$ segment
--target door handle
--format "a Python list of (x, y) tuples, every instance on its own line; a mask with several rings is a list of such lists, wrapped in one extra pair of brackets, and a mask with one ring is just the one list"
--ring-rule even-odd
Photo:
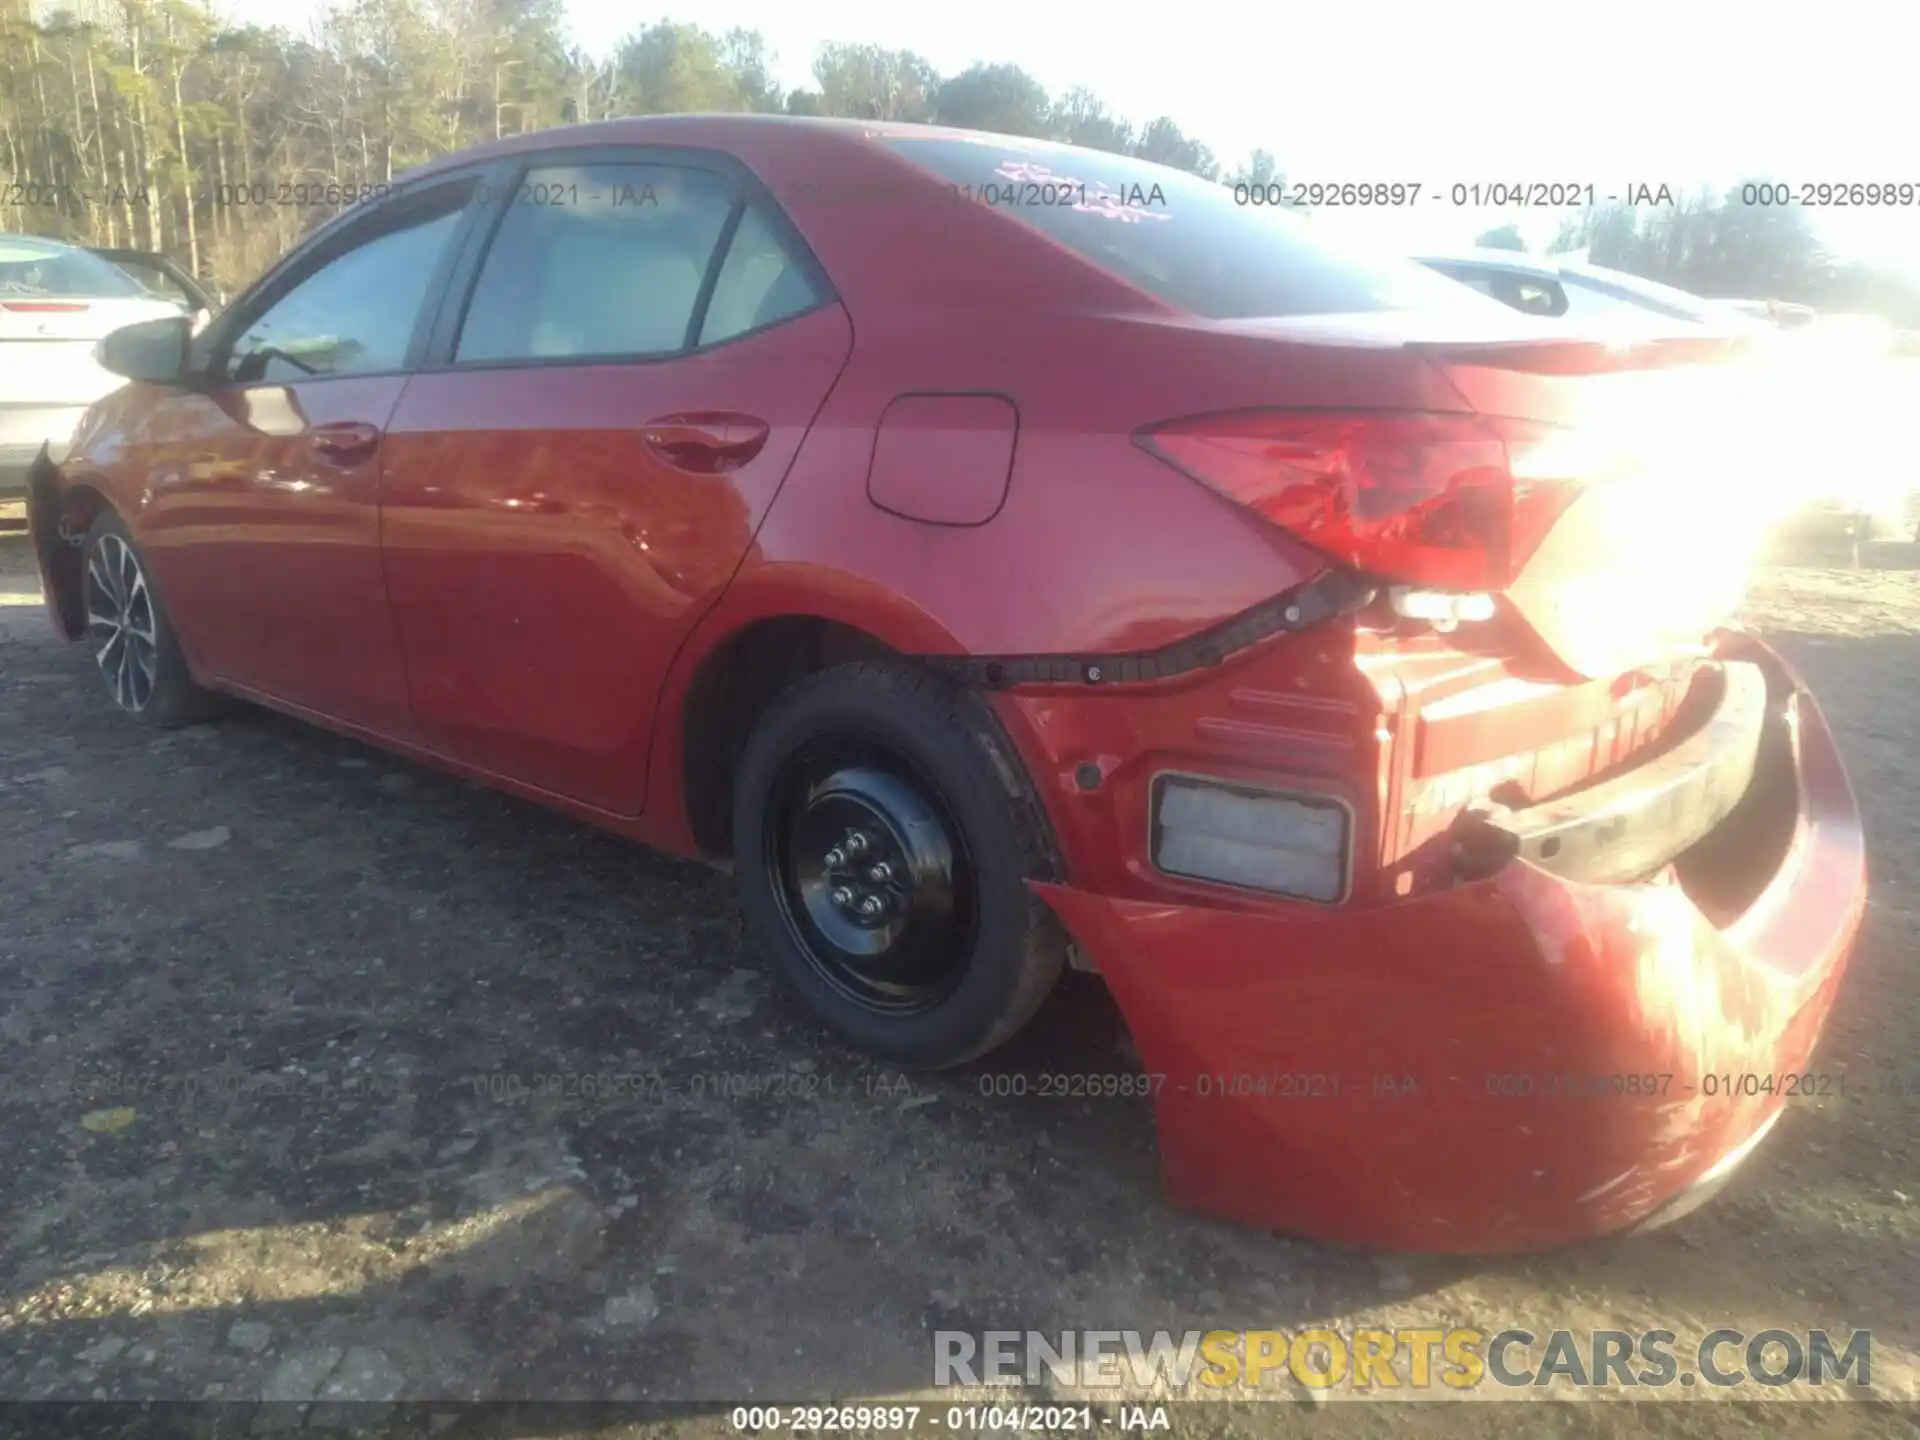
[(735, 470), (751, 461), (766, 445), (770, 432), (767, 422), (735, 412), (686, 412), (660, 417), (642, 426), (641, 437), (647, 448), (667, 466), (692, 474), (717, 474)]
[(379, 428), (369, 422), (329, 422), (314, 426), (310, 432), (312, 447), (330, 458), (344, 460), (359, 458), (372, 450), (377, 444), (382, 433)]

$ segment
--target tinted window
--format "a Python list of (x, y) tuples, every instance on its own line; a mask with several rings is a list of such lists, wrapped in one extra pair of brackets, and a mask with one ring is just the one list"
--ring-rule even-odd
[(0, 294), (77, 298), (139, 296), (146, 292), (138, 282), (112, 264), (85, 251), (12, 238), (0, 240)]
[(1549, 316), (1562, 313), (1567, 306), (1554, 285), (1512, 275), (1496, 296), (1514, 307), (1527, 313)]
[(148, 292), (192, 308), (198, 303), (175, 278), (156, 265), (123, 258), (110, 262), (140, 283)]
[(1494, 293), (1492, 273), (1488, 271), (1437, 264), (1429, 266), (1439, 273), (1470, 287), (1491, 298)]
[(1312, 231), (1311, 224), (1274, 207), (1237, 204), (1231, 187), (1144, 162), (1094, 151), (1001, 138), (974, 140), (903, 137), (883, 142), (960, 189), (958, 195), (1038, 229), (1119, 278), (1180, 309), (1213, 318), (1332, 314), (1439, 306), (1479, 306), (1465, 291), (1405, 257), (1370, 257)]
[(1581, 277), (1568, 275), (1563, 282), (1569, 305), (1568, 314), (1575, 319), (1591, 318), (1609, 320), (1633, 319), (1642, 322), (1659, 318), (1696, 322), (1699, 317), (1643, 297), (1616, 291)]
[(674, 353), (685, 348), (703, 282), (734, 200), (733, 186), (713, 172), (667, 166), (600, 164), (531, 169), (508, 206), (479, 274), (456, 348), (456, 362), (549, 358), (636, 357)]
[(457, 226), (471, 187), (444, 190), (402, 221), (397, 212), (380, 230), (309, 274), (248, 325), (233, 347), (227, 374), (241, 382), (381, 372), (402, 368), (417, 316), (441, 258)]
[(1443, 269), (1442, 273), (1468, 282), (1508, 307), (1528, 314), (1549, 317), (1566, 313), (1568, 304), (1558, 285), (1551, 281), (1499, 268), (1477, 269)]
[(811, 308), (822, 298), (811, 277), (762, 208), (756, 205), (745, 211), (722, 263), (699, 337), (701, 345), (711, 344), (772, 324)]

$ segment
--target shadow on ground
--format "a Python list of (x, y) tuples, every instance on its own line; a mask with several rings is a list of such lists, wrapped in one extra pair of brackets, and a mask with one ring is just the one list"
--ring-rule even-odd
[[(1151, 1121), (1143, 1102), (1007, 1095), (1045, 1073), (1125, 1074), (1134, 1068), (1117, 1014), (1095, 981), (1072, 976), (1028, 1033), (980, 1065), (942, 1077), (908, 1076), (842, 1051), (781, 998), (741, 939), (726, 876), (659, 858), (545, 812), (262, 712), (156, 738), (109, 713), (84, 659), (15, 614), (0, 619), (0, 860), (8, 951), (0, 986), (0, 1398), (264, 1401), (269, 1425), (307, 1405), (484, 1399), (690, 1401), (885, 1396), (928, 1386), (934, 1330), (1290, 1328), (1388, 1304), (1497, 1327), (1528, 1304), (1570, 1315), (1576, 1295), (1608, 1288), (1616, 1314), (1659, 1325), (1672, 1310), (1803, 1326), (1850, 1314), (1911, 1345), (1915, 1234), (1885, 1193), (1914, 1169), (1911, 1099), (1796, 1115), (1729, 1199), (1667, 1235), (1489, 1266), (1366, 1256), (1177, 1215), (1159, 1199)], [(1827, 1048), (1863, 1070), (1911, 1069), (1914, 786), (1910, 739), (1920, 640), (1789, 635), (1853, 758), (1880, 862), (1875, 915)], [(1556, 1412), (1512, 1432), (1488, 1415), (1478, 1433), (1613, 1434), (1613, 1422)], [(1370, 1424), (1417, 1435), (1425, 1411)]]

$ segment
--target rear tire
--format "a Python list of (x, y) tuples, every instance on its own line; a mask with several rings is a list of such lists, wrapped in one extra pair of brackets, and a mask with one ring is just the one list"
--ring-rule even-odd
[(990, 709), (975, 695), (904, 666), (863, 662), (835, 667), (805, 679), (778, 697), (754, 727), (736, 770), (733, 810), (734, 858), (748, 927), (783, 978), (821, 1021), (857, 1048), (905, 1065), (939, 1070), (961, 1064), (1005, 1042), (1035, 1013), (1060, 977), (1067, 949), (1066, 933), (1026, 881), (1053, 873), (1046, 823), (1023, 770)]
[(122, 519), (112, 510), (103, 510), (87, 530), (83, 548), (82, 593), (86, 623), (85, 640), (117, 708), (140, 722), (159, 729), (196, 723), (219, 712), (221, 699), (194, 682), (148, 569)]

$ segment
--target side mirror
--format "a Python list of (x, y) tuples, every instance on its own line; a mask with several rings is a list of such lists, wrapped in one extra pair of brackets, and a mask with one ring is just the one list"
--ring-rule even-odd
[(193, 330), (191, 318), (181, 315), (132, 324), (111, 332), (95, 346), (95, 359), (105, 370), (128, 379), (162, 385), (183, 384), (189, 369), (189, 344)]

